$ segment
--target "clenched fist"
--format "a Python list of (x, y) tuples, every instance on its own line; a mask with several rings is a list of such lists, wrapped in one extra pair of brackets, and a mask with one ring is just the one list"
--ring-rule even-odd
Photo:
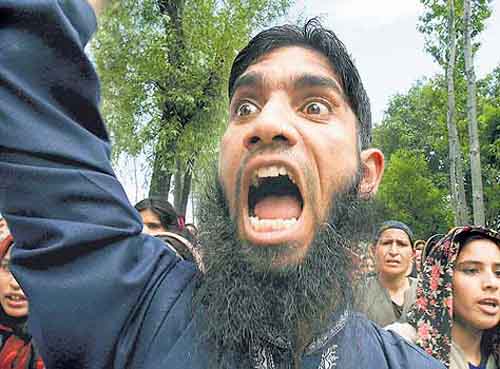
[(94, 10), (94, 12), (97, 14), (95, 15), (99, 15), (102, 10), (107, 2), (107, 0), (88, 0), (88, 1)]

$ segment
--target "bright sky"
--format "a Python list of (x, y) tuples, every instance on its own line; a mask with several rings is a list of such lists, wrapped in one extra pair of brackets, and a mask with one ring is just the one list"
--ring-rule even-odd
[[(424, 11), (419, 0), (297, 0), (296, 6), (291, 10), (290, 19), (296, 19), (299, 14), (303, 17), (321, 16), (324, 25), (334, 30), (347, 47), (354, 58), (371, 101), (374, 123), (380, 122), (390, 97), (398, 93), (404, 93), (419, 79), (442, 72), (439, 66), (433, 62), (432, 58), (424, 52), (424, 38), (417, 30), (418, 17)], [(482, 45), (475, 59), (476, 75), (481, 77), (490, 72), (500, 63), (500, 50), (497, 43), (500, 35), (500, 0), (496, 0), (492, 3), (494, 10), (482, 35)], [(130, 162), (117, 168), (117, 175), (122, 182), (132, 203), (140, 200), (147, 194), (145, 183), (144, 172), (141, 168), (141, 159), (136, 159), (137, 177), (136, 179)]]
[[(305, 17), (320, 16), (324, 24), (335, 31), (339, 37), (343, 41), (356, 62), (372, 104), (373, 122), (379, 122), (391, 96), (397, 93), (403, 93), (409, 89), (415, 81), (425, 76), (429, 77), (441, 72), (440, 68), (424, 50), (424, 39), (422, 34), (417, 31), (418, 17), (423, 13), (423, 8), (419, 0), (298, 0), (291, 14), (292, 18), (302, 13)], [(500, 49), (497, 44), (500, 33), (500, 0), (492, 1), (493, 12), (482, 35), (482, 44), (475, 61), (476, 72), (479, 78), (492, 71), (496, 65), (500, 64)]]

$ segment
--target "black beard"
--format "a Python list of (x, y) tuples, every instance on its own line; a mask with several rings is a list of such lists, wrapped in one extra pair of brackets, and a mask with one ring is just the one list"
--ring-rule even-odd
[[(241, 242), (237, 234), (236, 221), (231, 218), (220, 181), (215, 180), (206, 190), (199, 207), (200, 243), (206, 272), (197, 292), (196, 301), (203, 304), (207, 314), (204, 318), (204, 337), (208, 338), (215, 356), (230, 352), (248, 353), (251, 345), (258, 345), (269, 341), (269, 337), (282, 337), (294, 348), (298, 343), (298, 325), (306, 328), (312, 337), (324, 332), (332, 313), (350, 307), (352, 300), (352, 279), (353, 271), (351, 246), (358, 241), (357, 237), (366, 234), (357, 230), (368, 223), (361, 214), (358, 197), (359, 173), (342, 193), (333, 194), (328, 220), (318, 225), (315, 237), (304, 260), (300, 264), (279, 268), (272, 267), (272, 259), (293, 245), (266, 247), (252, 247)], [(217, 363), (216, 367), (223, 367), (223, 363)]]

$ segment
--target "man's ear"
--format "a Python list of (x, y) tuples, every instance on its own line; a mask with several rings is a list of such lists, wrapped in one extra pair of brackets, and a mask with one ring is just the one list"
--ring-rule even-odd
[(361, 163), (363, 170), (363, 175), (360, 183), (359, 192), (360, 197), (364, 199), (368, 199), (374, 196), (381, 181), (384, 169), (384, 157), (382, 152), (377, 149), (371, 148), (362, 151), (360, 155), (361, 159)]

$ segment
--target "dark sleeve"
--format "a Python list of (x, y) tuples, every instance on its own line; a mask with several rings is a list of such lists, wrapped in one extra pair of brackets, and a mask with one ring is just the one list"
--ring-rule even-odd
[[(142, 319), (158, 285), (165, 282), (165, 275), (174, 275), (176, 290), (165, 299), (174, 301), (189, 277), (179, 266), (179, 260), (158, 240), (142, 235), (140, 218), (129, 202), (111, 167), (109, 138), (99, 114), (99, 87), (95, 71), (84, 53), (84, 47), (95, 29), (96, 21), (93, 11), (85, 0), (0, 0), (0, 211), (6, 218), (16, 241), (13, 257), (13, 270), (30, 300), (30, 328), (48, 368), (102, 368), (114, 366), (117, 352), (131, 352), (122, 343), (134, 347), (134, 334), (139, 334)], [(169, 307), (165, 306), (163, 313), (167, 314)]]

